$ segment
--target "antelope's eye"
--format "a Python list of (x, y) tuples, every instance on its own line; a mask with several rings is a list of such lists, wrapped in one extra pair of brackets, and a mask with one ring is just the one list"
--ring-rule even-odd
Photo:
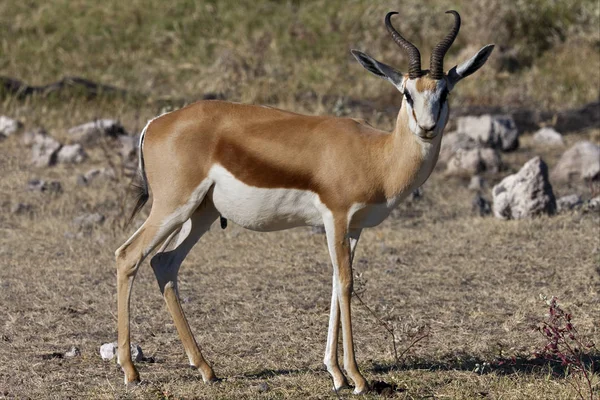
[(412, 105), (413, 103), (412, 97), (410, 95), (407, 91), (404, 94), (405, 98), (408, 103), (408, 104)]

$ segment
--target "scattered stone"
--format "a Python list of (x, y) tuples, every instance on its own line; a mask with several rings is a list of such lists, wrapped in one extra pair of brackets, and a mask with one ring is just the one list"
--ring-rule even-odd
[(547, 146), (564, 146), (563, 138), (561, 134), (552, 128), (548, 127), (544, 127), (539, 130), (533, 135), (533, 139), (536, 143)]
[(37, 128), (27, 131), (22, 135), (21, 140), (22, 144), (27, 147), (31, 147), (36, 143), (42, 142), (46, 136), (48, 136), (47, 131), (43, 128)]
[(84, 186), (90, 184), (95, 181), (99, 181), (114, 180), (116, 179), (116, 174), (114, 169), (108, 167), (106, 168), (96, 168), (88, 170), (85, 174), (78, 176), (77, 180), (77, 184)]
[(64, 353), (64, 357), (67, 358), (72, 358), (78, 356), (82, 355), (81, 354), (80, 350), (76, 346), (72, 346), (68, 351)]
[(258, 392), (263, 393), (268, 392), (270, 389), (269, 385), (265, 382), (261, 382), (258, 386)]
[(593, 211), (599, 211), (600, 209), (600, 196), (596, 196), (595, 198), (591, 199), (587, 202), (587, 209)]
[(519, 132), (511, 115), (491, 115), (489, 114), (480, 116), (466, 116), (457, 118), (457, 128), (458, 132), (466, 134), (485, 147), (489, 147), (507, 152), (518, 149), (519, 143), (518, 136)]
[(587, 180), (596, 180), (600, 179), (600, 146), (588, 141), (579, 141), (563, 154), (551, 173), (552, 179), (559, 181), (569, 181), (577, 178)]
[(100, 355), (103, 360), (112, 360), (116, 354), (117, 350), (117, 342), (112, 342), (114, 343), (106, 343), (101, 345), (100, 350)]
[(491, 214), (491, 205), (490, 201), (486, 199), (479, 193), (477, 193), (474, 197), (472, 201), (472, 210), (473, 212), (477, 212), (481, 217)]
[(551, 185), (548, 178), (548, 169), (546, 163), (539, 157), (535, 157), (527, 162), (517, 174), (510, 175), (506, 177), (497, 185), (493, 189), (493, 212), (496, 217), (502, 219), (519, 219), (531, 217), (543, 214), (554, 214), (556, 211), (556, 202)]
[(144, 361), (145, 358), (143, 354), (142, 349), (139, 345), (135, 344), (131, 344), (131, 357), (134, 362), (139, 362)]
[(63, 163), (81, 163), (87, 158), (87, 154), (81, 145), (77, 144), (71, 145), (66, 145), (61, 148), (57, 154), (57, 158), (58, 162)]
[(1, 115), (0, 116), (0, 136), (8, 137), (18, 131), (22, 127), (22, 123), (17, 120)]
[(44, 360), (60, 359), (64, 358), (64, 354), (60, 352), (54, 352), (50, 353), (42, 354), (41, 357)]
[(454, 155), (459, 149), (463, 149), (468, 150), (473, 149), (480, 146), (473, 138), (468, 135), (464, 133), (454, 132), (446, 133), (443, 134), (441, 146), (438, 161), (440, 163), (446, 164)]
[(74, 218), (73, 220), (73, 224), (81, 229), (90, 229), (95, 226), (100, 225), (105, 221), (105, 217), (101, 214), (97, 213), (92, 213), (90, 214), (84, 214)]
[(119, 154), (124, 162), (129, 161), (137, 161), (137, 153), (139, 138), (130, 136), (119, 136), (118, 138), (120, 145), (119, 150)]
[(324, 226), (320, 225), (321, 226), (312, 226), (311, 229), (311, 234), (326, 234)]
[(101, 120), (92, 121), (72, 128), (67, 131), (72, 141), (78, 143), (85, 145), (92, 145), (98, 143), (101, 138), (109, 137), (110, 138), (115, 138), (121, 135), (127, 135), (127, 133), (122, 125), (118, 121), (107, 119), (99, 119)]
[(459, 149), (456, 153), (450, 160), (447, 165), (446, 174), (455, 176), (470, 175), (477, 174), (481, 172), (490, 172), (495, 173), (499, 171), (501, 165), (500, 156), (494, 149), (488, 148), (475, 148), (469, 150)]
[(27, 190), (31, 191), (35, 191), (51, 193), (62, 193), (62, 184), (58, 181), (52, 181), (48, 182), (40, 179), (33, 179), (27, 182)]
[(470, 190), (478, 192), (483, 190), (485, 186), (486, 186), (485, 181), (482, 177), (478, 175), (475, 175), (471, 177), (471, 179), (468, 188)]
[(564, 196), (556, 200), (557, 208), (558, 212), (564, 211), (571, 210), (582, 205), (583, 203), (581, 196), (575, 194)]
[[(116, 342), (101, 344), (100, 351), (100, 355), (103, 360), (112, 360), (115, 356), (117, 352), (118, 346)], [(140, 346), (136, 344), (130, 344), (131, 355), (132, 361), (136, 362), (140, 362), (145, 360), (142, 350)], [(149, 360), (154, 361), (151, 357)]]
[(10, 211), (11, 213), (16, 215), (20, 215), (31, 212), (33, 208), (31, 204), (18, 202), (12, 205)]
[(61, 144), (49, 135), (43, 135), (41, 136), (37, 136), (32, 146), (32, 154), (31, 161), (34, 166), (39, 167), (46, 167), (54, 165), (57, 161), (57, 157), (58, 153), (61, 148)]

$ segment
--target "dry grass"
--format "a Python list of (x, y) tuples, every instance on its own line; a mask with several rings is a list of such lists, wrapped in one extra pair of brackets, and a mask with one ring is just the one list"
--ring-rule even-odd
[[(29, 152), (15, 135), (0, 143), (0, 398), (154, 398), (158, 399), (337, 398), (321, 362), (326, 340), (331, 274), (324, 237), (306, 228), (262, 235), (231, 226), (224, 231), (215, 226), (189, 255), (180, 274), (183, 305), (197, 338), (223, 383), (204, 386), (198, 372), (191, 370), (149, 267), (143, 266), (135, 283), (132, 310), (132, 337), (156, 363), (138, 363), (145, 384), (126, 390), (116, 364), (99, 359), (99, 345), (116, 339), (116, 277), (113, 252), (135, 229), (122, 229), (127, 179), (77, 187), (77, 175), (91, 168), (106, 166), (107, 158), (101, 149), (90, 149), (86, 164), (37, 170), (29, 165)], [(368, 76), (349, 56), (348, 48), (357, 47), (401, 68), (406, 62), (387, 36), (381, 20), (387, 10), (402, 9), (401, 30), (425, 48), (439, 40), (449, 22), (441, 11), (455, 6), (463, 15), (464, 27), (446, 65), (468, 56), (487, 41), (501, 43), (496, 59), (457, 89), (451, 105), (477, 104), (559, 108), (578, 105), (599, 97), (598, 4), (593, 0), (536, 2), (465, 1), (347, 2), (338, 1), (280, 2), (115, 1), (93, 4), (84, 0), (42, 2), (8, 0), (0, 3), (0, 74), (42, 85), (66, 75), (80, 75), (148, 95), (148, 101), (31, 98), (21, 101), (2, 96), (0, 113), (21, 119), (27, 128), (44, 126), (56, 139), (67, 140), (66, 128), (97, 118), (118, 118), (133, 133), (161, 110), (150, 100), (167, 97), (192, 100), (209, 91), (223, 92), (231, 99), (272, 104), (299, 112), (320, 114), (340, 112), (324, 98), (351, 96), (394, 106), (399, 98), (385, 83)], [(354, 264), (362, 300), (393, 328), (401, 351), (422, 331), (429, 335), (408, 351), (397, 367), (390, 335), (367, 309), (355, 301), (353, 316), (359, 365), (368, 379), (397, 385), (394, 398), (507, 399), (574, 399), (573, 377), (531, 361), (531, 352), (543, 346), (543, 339), (532, 328), (547, 312), (538, 294), (555, 295), (570, 312), (581, 335), (600, 343), (600, 215), (578, 211), (526, 221), (502, 221), (473, 215), (467, 182), (436, 171), (424, 187), (424, 198), (404, 204), (382, 226), (363, 232)], [(536, 147), (528, 135), (517, 152), (505, 156), (506, 170), (487, 177), (491, 186), (538, 153), (553, 167), (562, 151)], [(88, 233), (79, 233), (71, 219), (83, 212), (101, 212), (107, 222)], [(62, 181), (64, 194), (27, 193), (26, 182), (33, 178)], [(363, 115), (350, 107), (346, 111), (387, 130), (394, 121), (386, 112)], [(578, 193), (590, 199), (590, 187), (554, 185), (556, 195)], [(44, 355), (66, 351), (72, 344), (81, 348), (81, 357), (45, 360)], [(566, 136), (567, 146), (582, 138), (600, 142), (600, 129)], [(11, 215), (10, 205), (25, 201), (33, 206), (32, 214)], [(509, 73), (504, 55), (516, 54), (521, 66)], [(517, 363), (499, 366), (495, 361), (516, 357)], [(482, 373), (476, 365), (491, 362)], [(575, 62), (586, 53), (586, 62)], [(382, 397), (373, 392), (364, 398)]]
[(393, 97), (394, 89), (382, 81), (366, 77), (349, 52), (349, 48), (358, 48), (402, 70), (406, 68), (406, 57), (390, 39), (383, 24), (383, 15), (392, 9), (402, 13), (394, 20), (401, 31), (421, 48), (423, 65), (427, 69), (431, 49), (448, 31), (452, 18), (442, 12), (453, 7), (463, 15), (462, 31), (447, 58), (446, 67), (467, 59), (488, 42), (498, 45), (489, 66), (478, 73), (479, 80), (467, 80), (454, 95), (454, 105), (475, 104), (539, 107), (562, 109), (598, 99), (600, 87), (600, 30), (600, 9), (596, 0), (540, 0), (509, 2), (498, 0), (419, 0), (374, 2), (366, 0), (348, 2), (343, 0), (291, 1), (250, 1), (224, 0), (203, 2), (183, 0), (166, 3), (158, 0), (108, 1), (95, 3), (84, 0), (54, 0), (50, 2), (7, 0), (0, 3), (0, 73), (33, 84), (47, 84), (67, 75), (76, 75), (142, 93), (151, 98), (182, 98), (192, 102), (208, 92), (223, 93), (229, 99), (260, 103), (278, 104), (295, 102), (299, 96), (346, 96), (386, 101)]
[[(113, 362), (103, 362), (97, 354), (100, 344), (116, 339), (116, 311), (114, 251), (134, 229), (121, 230), (126, 179), (82, 188), (75, 184), (77, 174), (107, 162), (98, 148), (84, 165), (36, 170), (29, 166), (29, 153), (14, 136), (2, 142), (0, 236), (2, 325), (0, 347), (0, 397), (23, 398), (335, 398), (328, 375), (321, 366), (325, 340), (331, 275), (324, 237), (304, 228), (262, 235), (231, 226), (224, 231), (215, 226), (190, 255), (181, 272), (181, 296), (191, 324), (206, 355), (224, 381), (215, 386), (204, 386), (197, 372), (190, 369), (150, 268), (143, 267), (134, 287), (132, 337), (156, 363), (138, 363), (145, 384), (129, 391), (122, 386), (122, 374)], [(394, 328), (402, 351), (422, 328), (430, 334), (406, 354), (400, 369), (395, 368), (392, 339), (368, 310), (354, 302), (354, 319), (358, 360), (368, 380), (397, 384), (396, 398), (436, 398), (571, 399), (575, 394), (566, 377), (553, 377), (547, 365), (528, 365), (531, 352), (542, 345), (541, 337), (531, 329), (546, 313), (538, 294), (556, 295), (573, 315), (581, 334), (598, 342), (600, 270), (599, 214), (572, 212), (549, 218), (509, 222), (472, 215), (467, 182), (457, 179), (446, 180), (438, 170), (425, 185), (423, 199), (402, 205), (397, 213), (380, 227), (365, 231), (357, 252), (355, 268), (363, 301)], [(94, 117), (118, 115), (131, 130), (155, 110), (137, 111), (112, 103), (44, 107), (34, 101), (8, 104), (7, 114), (27, 117), (28, 127), (42, 120), (54, 136), (63, 138), (65, 128)], [(505, 157), (509, 170), (488, 178), (492, 184), (535, 154), (542, 154), (552, 167), (560, 151), (536, 148), (528, 136), (523, 138), (521, 150)], [(99, 211), (108, 217), (104, 225), (79, 238), (71, 220), (80, 212)], [(35, 177), (61, 180), (65, 193), (55, 196), (24, 191), (27, 180)], [(27, 201), (35, 207), (32, 216), (17, 216), (7, 212), (10, 203)], [(72, 344), (82, 349), (81, 358), (44, 360), (43, 355), (66, 351)], [(554, 186), (557, 194), (580, 193), (591, 196), (587, 187)], [(584, 138), (598, 138), (595, 130), (565, 137), (568, 143)], [(515, 367), (495, 367), (494, 360), (518, 357)], [(474, 370), (485, 361), (493, 364), (482, 374)]]

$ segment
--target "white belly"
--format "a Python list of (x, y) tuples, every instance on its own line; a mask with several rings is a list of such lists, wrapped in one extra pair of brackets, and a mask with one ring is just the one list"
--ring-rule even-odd
[(208, 176), (214, 183), (212, 198), (213, 203), (222, 216), (235, 223), (248, 229), (260, 231), (274, 231), (309, 225), (323, 225), (322, 217), (316, 205), (320, 203), (316, 193), (308, 191), (292, 189), (268, 189), (249, 186), (235, 178), (232, 174), (220, 165), (215, 165), (210, 170)]

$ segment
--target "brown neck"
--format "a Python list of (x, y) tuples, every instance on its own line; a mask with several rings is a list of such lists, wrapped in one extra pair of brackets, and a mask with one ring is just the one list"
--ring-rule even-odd
[[(390, 150), (387, 155), (386, 166), (387, 171), (386, 175), (385, 190), (387, 199), (392, 198), (411, 188), (418, 179), (421, 171), (431, 153), (427, 148), (428, 144), (423, 145), (423, 143), (409, 128), (409, 122), (406, 107), (402, 107), (399, 111), (395, 127), (390, 137)], [(434, 145), (437, 149), (439, 152), (439, 146)], [(431, 150), (437, 150), (433, 147)]]

